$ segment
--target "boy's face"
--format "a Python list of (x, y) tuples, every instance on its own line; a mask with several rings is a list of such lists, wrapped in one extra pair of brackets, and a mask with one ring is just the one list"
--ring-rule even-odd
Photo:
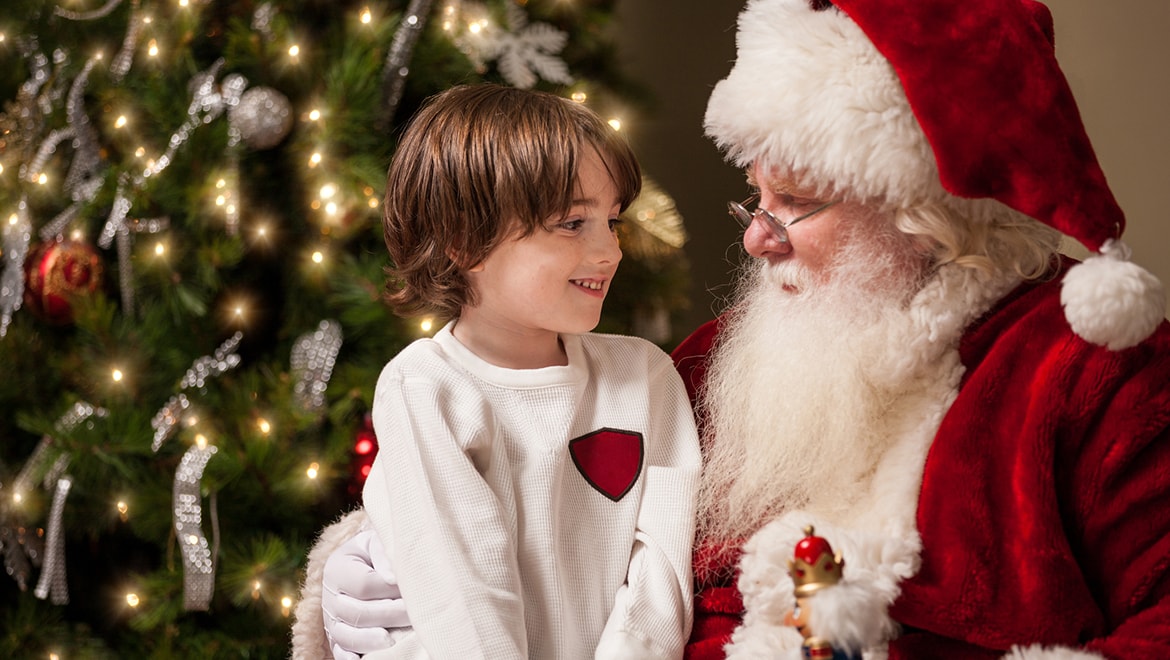
[(477, 296), (477, 305), (463, 310), (459, 322), (463, 331), (505, 332), (504, 337), (518, 337), (538, 341), (560, 333), (580, 333), (592, 330), (599, 322), (602, 305), (622, 256), (615, 230), (620, 208), (617, 190), (600, 156), (591, 149), (581, 165), (572, 209), (565, 218), (548, 218), (545, 227), (526, 237), (510, 239), (502, 243), (466, 275)]

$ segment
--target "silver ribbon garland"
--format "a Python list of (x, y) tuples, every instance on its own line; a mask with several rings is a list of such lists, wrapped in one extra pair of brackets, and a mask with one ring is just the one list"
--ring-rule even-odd
[[(45, 488), (54, 491), (44, 542), (43, 551), (28, 539), (23, 529), (0, 528), (0, 541), (4, 541), (5, 568), (16, 580), (21, 589), (25, 589), (30, 563), (43, 563), (40, 577), (34, 593), (40, 599), (49, 598), (53, 604), (61, 605), (69, 602), (66, 574), (63, 517), (65, 502), (72, 484), (72, 479), (65, 471), (71, 459), (69, 452), (61, 452), (55, 458), (52, 466), (47, 469), (42, 480)], [(26, 493), (36, 475), (40, 473), (50, 456), (56, 441), (51, 435), (45, 435), (12, 484), (13, 494)], [(54, 427), (61, 433), (68, 432), (91, 417), (106, 417), (109, 411), (81, 400), (62, 416)]]
[(318, 412), (325, 407), (325, 392), (342, 343), (342, 329), (339, 322), (332, 320), (322, 320), (314, 332), (303, 334), (295, 342), (291, 353), (290, 366), (295, 380), (293, 392), (294, 398), (298, 405), (311, 412)]
[(214, 554), (202, 530), (201, 480), (206, 463), (217, 451), (215, 446), (208, 444), (203, 446), (193, 445), (185, 453), (175, 474), (173, 496), (174, 528), (183, 558), (184, 568), (184, 608), (189, 611), (208, 609), (213, 594), (215, 565)]
[(108, 15), (121, 4), (121, 0), (108, 0), (106, 4), (97, 9), (86, 12), (78, 12), (66, 9), (60, 6), (54, 7), (54, 14), (70, 20), (92, 20), (104, 17)]
[(84, 106), (84, 96), (90, 74), (98, 59), (90, 58), (71, 85), (65, 104), (67, 128), (52, 131), (39, 148), (36, 155), (25, 167), (26, 176), (34, 177), (40, 174), (61, 141), (71, 138), (74, 152), (62, 189), (71, 196), (73, 203), (42, 228), (39, 233), (42, 240), (51, 240), (61, 235), (83, 205), (94, 198), (102, 183), (100, 148), (97, 135), (90, 122)]
[(195, 129), (211, 122), (225, 112), (228, 107), (238, 104), (239, 98), (247, 84), (246, 78), (238, 74), (231, 74), (225, 77), (222, 85), (216, 85), (216, 76), (224, 63), (221, 57), (206, 70), (195, 75), (191, 83), (193, 97), (187, 112), (188, 118), (169, 138), (167, 151), (139, 174), (130, 179), (125, 173), (119, 179), (110, 213), (97, 241), (101, 249), (109, 249), (114, 240), (118, 238), (119, 267), (124, 313), (133, 314), (133, 275), (130, 264), (131, 236), (126, 225), (128, 213), (133, 206), (129, 196), (131, 190), (137, 190), (151, 177), (159, 174), (172, 162), (175, 152), (188, 140)]
[(48, 596), (54, 605), (63, 605), (69, 603), (69, 597), (67, 584), (64, 541), (62, 523), (65, 501), (72, 484), (72, 478), (65, 476), (57, 479), (51, 507), (50, 516), (46, 534), (46, 543), (43, 568), (37, 585), (34, 592), (37, 598), (44, 599)]
[(3, 222), (3, 270), (0, 274), (0, 338), (5, 336), (13, 315), (21, 307), (25, 283), (24, 262), (28, 253), (32, 231), (26, 198), (22, 196), (18, 203), (15, 223)]
[[(173, 524), (183, 558), (184, 570), (184, 605), (186, 610), (208, 610), (214, 586), (214, 557), (217, 551), (210, 547), (201, 529), (202, 511), (200, 492), (203, 470), (211, 456), (217, 452), (216, 446), (201, 443), (192, 446), (186, 451), (174, 476), (173, 491)], [(242, 332), (236, 332), (210, 355), (196, 359), (180, 381), (180, 390), (204, 387), (208, 379), (219, 375), (239, 365), (240, 357), (234, 352), (242, 339)], [(165, 440), (171, 435), (191, 404), (184, 393), (178, 392), (152, 418), (151, 424), (155, 431), (151, 450), (157, 452)]]
[[(49, 240), (63, 233), (64, 229), (76, 216), (82, 205), (93, 198), (101, 184), (100, 169), (100, 156), (97, 136), (84, 110), (84, 92), (96, 59), (90, 59), (71, 85), (66, 100), (67, 128), (52, 130), (38, 148), (32, 159), (19, 167), (20, 178), (27, 179), (41, 173), (61, 142), (72, 138), (74, 153), (63, 187), (74, 202), (41, 229), (40, 235), (43, 240)], [(31, 238), (31, 224), (26, 196), (22, 196), (18, 206), (16, 226), (4, 226), (4, 270), (0, 278), (0, 337), (4, 337), (14, 312), (20, 308), (25, 282), (24, 263)], [(32, 76), (22, 86), (20, 95), (32, 98), (48, 79), (48, 59), (42, 53), (30, 53)], [(58, 64), (64, 63), (66, 57), (59, 51), (54, 54)]]
[(271, 2), (264, 2), (255, 9), (251, 23), (252, 30), (260, 33), (266, 41), (270, 40), (273, 36), (271, 23), (276, 14), (276, 9)]
[[(237, 332), (218, 347), (211, 356), (203, 356), (195, 360), (180, 382), (180, 391), (193, 387), (202, 388), (208, 378), (217, 376), (239, 365), (240, 357), (234, 352), (242, 339), (242, 332)], [(184, 393), (180, 392), (170, 398), (152, 419), (151, 425), (155, 432), (152, 443), (152, 451), (157, 452), (164, 441), (170, 437), (185, 412), (191, 405)]]
[(110, 68), (111, 78), (115, 84), (120, 83), (122, 79), (129, 71), (133, 62), (133, 58), (141, 28), (143, 24), (143, 13), (139, 5), (139, 0), (133, 0), (131, 4), (131, 12), (126, 34), (121, 47), (119, 51), (111, 61)]
[(380, 121), (388, 125), (392, 120), (403, 93), (406, 80), (409, 74), (409, 64), (415, 47), (425, 25), (430, 11), (432, 0), (411, 0), (402, 21), (396, 31), (386, 58), (382, 72), (382, 100), (383, 110)]

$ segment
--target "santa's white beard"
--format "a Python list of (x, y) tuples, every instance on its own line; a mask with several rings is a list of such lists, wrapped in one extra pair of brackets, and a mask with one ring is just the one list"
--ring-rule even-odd
[(922, 258), (906, 237), (873, 230), (846, 237), (829, 276), (821, 283), (792, 262), (755, 264), (738, 285), (734, 312), (727, 319), (712, 357), (698, 407), (706, 422), (705, 467), (700, 495), (699, 540), (719, 545), (747, 538), (768, 520), (797, 507), (835, 520), (862, 496), (876, 462), (892, 440), (898, 399), (927, 366), (922, 359), (906, 359), (917, 329), (907, 303), (923, 287)]

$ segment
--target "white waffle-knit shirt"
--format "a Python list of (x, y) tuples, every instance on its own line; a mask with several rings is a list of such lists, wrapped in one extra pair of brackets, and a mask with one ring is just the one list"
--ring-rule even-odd
[(393, 563), (415, 633), (379, 657), (425, 657), (457, 660), (527, 658), (546, 660), (582, 658), (680, 658), (690, 631), (692, 612), (691, 556), (700, 456), (693, 415), (683, 384), (667, 354), (641, 338), (594, 334), (562, 335), (568, 365), (522, 370), (501, 368), (483, 361), (456, 340), (449, 323), (432, 338), (413, 342), (385, 366), (377, 385), (372, 416), (380, 448), (364, 490), (364, 506)]

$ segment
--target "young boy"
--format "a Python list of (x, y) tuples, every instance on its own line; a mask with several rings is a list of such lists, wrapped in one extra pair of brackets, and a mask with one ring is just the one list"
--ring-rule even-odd
[(413, 630), (388, 650), (365, 656), (453, 658), (680, 658), (691, 622), (691, 543), (700, 455), (693, 417), (683, 386), (667, 354), (643, 339), (591, 334), (622, 256), (615, 231), (621, 213), (640, 191), (640, 169), (627, 143), (586, 107), (551, 94), (491, 85), (452, 88), (428, 101), (404, 132), (388, 174), (383, 230), (391, 259), (387, 298), (400, 315), (430, 311), (451, 319), (433, 338), (415, 341), (387, 364), (376, 387), (373, 416), (380, 449), (363, 494), (368, 517), (392, 563)]

